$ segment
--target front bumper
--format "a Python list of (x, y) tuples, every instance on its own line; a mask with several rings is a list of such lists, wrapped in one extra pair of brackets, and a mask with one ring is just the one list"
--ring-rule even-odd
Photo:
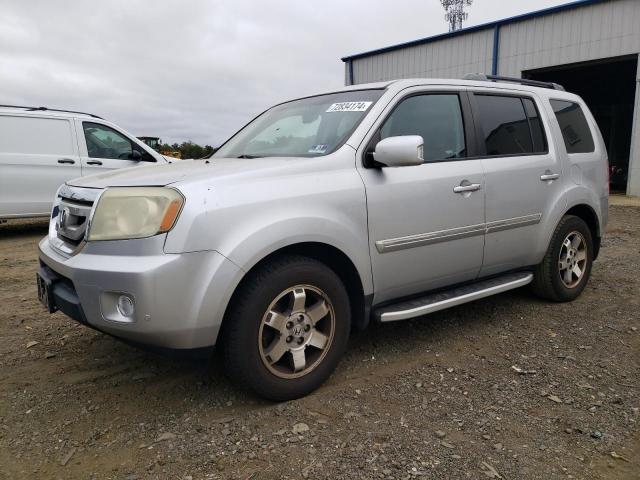
[[(87, 243), (79, 254), (67, 258), (54, 250), (46, 237), (39, 244), (41, 270), (40, 275), (48, 278), (52, 285), (51, 289), (54, 307), (71, 317), (96, 329), (131, 342), (169, 349), (193, 349), (209, 347), (215, 344), (227, 304), (242, 274), (241, 270), (224, 256), (214, 251), (207, 251), (177, 254), (162, 253), (163, 238), (110, 242)], [(134, 312), (129, 318), (120, 315), (115, 307), (118, 297), (123, 294), (133, 299)]]

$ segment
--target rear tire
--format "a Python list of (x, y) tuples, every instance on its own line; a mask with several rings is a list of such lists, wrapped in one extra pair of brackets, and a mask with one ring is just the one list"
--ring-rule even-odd
[(294, 255), (277, 258), (249, 273), (234, 296), (224, 320), (222, 350), (226, 373), (233, 382), (271, 400), (284, 401), (301, 397), (318, 388), (330, 375), (336, 367), (347, 345), (350, 329), (350, 304), (347, 292), (341, 280), (335, 272), (322, 263), (310, 258)]
[(581, 218), (571, 215), (566, 215), (561, 219), (552, 236), (548, 249), (542, 262), (536, 267), (532, 287), (533, 292), (541, 298), (557, 302), (567, 302), (575, 300), (583, 291), (589, 279), (592, 267), (594, 250), (591, 232), (587, 225)]

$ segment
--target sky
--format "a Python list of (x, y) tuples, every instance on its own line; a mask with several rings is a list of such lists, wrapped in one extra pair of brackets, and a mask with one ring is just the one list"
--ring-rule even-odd
[[(167, 143), (187, 141), (217, 146), (256, 115), (275, 103), (340, 87), (344, 84), (343, 56), (446, 32), (448, 28), (440, 0), (178, 0), (174, 1), (110, 0), (102, 1), (0, 0), (0, 104), (39, 106), (85, 111), (102, 116), (135, 135), (159, 136)], [(471, 26), (564, 3), (567, 0), (473, 0), (465, 26)]]

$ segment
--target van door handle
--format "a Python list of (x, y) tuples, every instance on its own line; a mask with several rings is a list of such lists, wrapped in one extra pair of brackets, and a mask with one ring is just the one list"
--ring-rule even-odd
[(540, 180), (543, 181), (550, 181), (558, 179), (560, 176), (560, 174), (554, 173), (550, 173), (552, 172), (548, 171), (544, 173), (546, 174), (541, 175)]
[(463, 193), (476, 191), (481, 189), (481, 184), (472, 184), (465, 182), (462, 183), (462, 184), (453, 188), (453, 192), (456, 193)]
[(97, 160), (92, 160), (90, 161), (86, 161), (87, 165), (96, 165), (100, 166), (104, 164), (101, 161)]
[(60, 160), (59, 158), (57, 162), (60, 164), (75, 164), (75, 160), (66, 158), (61, 158)]

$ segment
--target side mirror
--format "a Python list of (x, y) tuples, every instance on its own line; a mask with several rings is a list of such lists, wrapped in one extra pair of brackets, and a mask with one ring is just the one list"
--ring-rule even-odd
[(416, 166), (424, 163), (423, 153), (424, 145), (423, 137), (415, 135), (416, 136), (404, 136), (388, 137), (378, 143), (373, 154), (375, 161), (389, 167)]
[(132, 150), (131, 156), (131, 160), (138, 161), (142, 160), (142, 154), (137, 150)]

